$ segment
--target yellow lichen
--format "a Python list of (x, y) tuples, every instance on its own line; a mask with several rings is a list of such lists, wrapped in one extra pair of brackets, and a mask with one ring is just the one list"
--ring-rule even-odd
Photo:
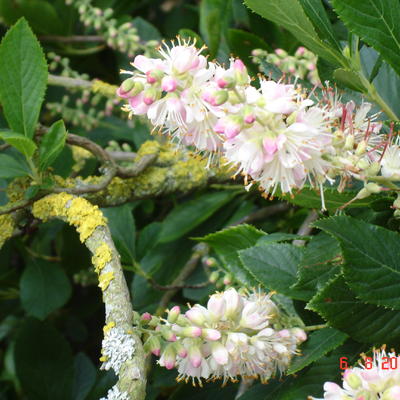
[(110, 322), (106, 325), (103, 328), (103, 330), (104, 334), (108, 333), (112, 328), (116, 326), (115, 322), (112, 321)]
[(92, 258), (92, 262), (94, 266), (95, 272), (99, 274), (106, 264), (111, 261), (112, 257), (112, 253), (110, 247), (104, 242), (103, 242), (96, 248), (94, 256)]
[(6, 214), (0, 216), (0, 248), (3, 246), (4, 242), (12, 236), (15, 226), (15, 222), (12, 216), (8, 214)]
[(99, 278), (99, 282), (98, 286), (100, 287), (102, 291), (105, 291), (108, 287), (110, 283), (114, 278), (114, 272), (110, 271), (111, 272), (106, 272), (101, 274)]
[(61, 193), (59, 194), (53, 194), (41, 199), (34, 203), (32, 211), (34, 216), (45, 221), (53, 217), (58, 217), (65, 218), (67, 222), (75, 227), (80, 235), (81, 242), (84, 242), (94, 231), (99, 226), (106, 226), (106, 220), (97, 206), (93, 205), (85, 199), (79, 197), (75, 197), (66, 193)]
[(99, 361), (104, 362), (105, 362), (109, 359), (108, 358), (107, 356), (101, 356), (99, 359)]
[(157, 154), (160, 150), (161, 146), (159, 142), (152, 140), (148, 140), (150, 141), (145, 141), (140, 147), (137, 153), (137, 157), (141, 157), (145, 155), (152, 154)]
[(84, 166), (87, 159), (93, 157), (92, 153), (85, 149), (79, 146), (72, 145), (70, 147), (72, 151), (72, 155), (75, 162), (73, 166), (73, 171), (77, 172), (81, 170)]

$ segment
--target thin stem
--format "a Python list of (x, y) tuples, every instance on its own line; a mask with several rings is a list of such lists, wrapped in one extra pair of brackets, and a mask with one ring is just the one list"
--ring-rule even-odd
[(313, 331), (323, 329), (328, 327), (328, 324), (319, 324), (321, 325), (316, 325), (306, 326), (302, 328), (305, 331)]
[(105, 49), (106, 45), (101, 44), (103, 45), (100, 45), (84, 49), (78, 49), (70, 47), (68, 47), (63, 51), (62, 52), (63, 54), (72, 55), (89, 55), (97, 53)]
[(88, 36), (82, 35), (66, 36), (50, 35), (39, 36), (40, 41), (49, 42), (72, 43), (76, 43), (95, 42), (105, 42), (105, 41), (104, 37), (96, 35), (86, 35)]

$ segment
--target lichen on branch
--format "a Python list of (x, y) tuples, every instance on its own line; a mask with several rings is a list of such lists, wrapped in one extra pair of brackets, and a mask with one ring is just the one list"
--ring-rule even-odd
[(101, 361), (104, 369), (113, 369), (119, 379), (114, 390), (125, 395), (125, 398), (139, 400), (144, 399), (146, 382), (145, 367), (144, 363), (145, 359), (141, 341), (132, 326), (133, 320), (133, 313), (128, 289), (120, 262), (120, 257), (116, 250), (105, 218), (99, 208), (85, 199), (65, 193), (49, 195), (35, 202), (32, 208), (32, 212), (35, 217), (44, 221), (54, 218), (58, 218), (75, 227), (81, 240), (93, 254), (92, 261), (99, 278), (99, 286), (102, 291), (106, 317)]

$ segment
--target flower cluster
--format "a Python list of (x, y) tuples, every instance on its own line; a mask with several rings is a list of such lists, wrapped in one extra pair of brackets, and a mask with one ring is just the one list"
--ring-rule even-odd
[(289, 193), (302, 188), (306, 184), (323, 189), (323, 184), (340, 180), (338, 191), (343, 191), (351, 179), (357, 179), (365, 183), (357, 198), (362, 198), (385, 189), (374, 182), (382, 182), (382, 177), (389, 180), (399, 179), (399, 163), (396, 157), (400, 152), (400, 147), (391, 140), (392, 135), (382, 134), (382, 124), (376, 121), (377, 115), (368, 115), (372, 104), (364, 103), (357, 107), (353, 101), (342, 103), (336, 92), (329, 87), (320, 90), (320, 100), (312, 99), (299, 85), (273, 81), (260, 77), (258, 88), (253, 85), (243, 61), (231, 59), (228, 69), (213, 62), (209, 62), (193, 44), (178, 40), (177, 46), (159, 48), (160, 58), (136, 57), (133, 63), (135, 71), (123, 71), (131, 75), (118, 89), (118, 95), (128, 101), (125, 109), (132, 115), (146, 115), (155, 129), (171, 136), (186, 145), (191, 145), (202, 151), (222, 154), (235, 172), (244, 175), (246, 182), (254, 180), (267, 195), (274, 195), (277, 191)]
[(321, 84), (316, 66), (317, 60), (317, 56), (302, 46), (300, 46), (293, 55), (289, 55), (285, 50), (278, 48), (273, 53), (269, 53), (265, 50), (261, 49), (255, 49), (252, 51), (253, 61), (258, 64), (261, 72), (263, 71), (263, 65), (265, 61), (274, 65), (282, 72), (299, 78), (309, 80), (312, 84), (317, 85)]
[[(373, 358), (366, 358), (364, 355), (364, 361), (357, 367), (346, 369), (343, 375), (343, 388), (334, 382), (327, 382), (324, 384), (324, 400), (379, 399), (384, 400), (396, 400), (400, 398), (400, 373), (398, 369), (383, 368), (383, 363), (389, 360), (397, 359), (396, 366), (400, 361), (400, 356), (396, 356), (395, 352), (387, 354), (383, 348), (382, 350), (374, 350)], [(323, 400), (323, 399), (313, 399), (316, 400)]]
[(160, 357), (159, 364), (169, 369), (177, 368), (179, 373), (178, 380), (197, 382), (201, 385), (201, 379), (222, 379), (224, 383), (229, 380), (236, 381), (238, 377), (259, 377), (263, 383), (278, 372), (286, 371), (292, 357), (296, 353), (297, 345), (307, 339), (305, 332), (299, 328), (285, 328), (279, 310), (268, 294), (261, 293), (239, 294), (233, 287), (223, 292), (214, 294), (210, 298), (206, 307), (196, 304), (182, 315), (178, 305), (168, 311), (168, 320), (160, 320), (145, 313), (141, 319), (156, 328), (145, 344), (145, 349)]

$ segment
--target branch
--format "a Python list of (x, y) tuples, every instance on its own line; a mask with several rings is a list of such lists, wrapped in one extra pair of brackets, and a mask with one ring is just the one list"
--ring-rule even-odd
[(49, 35), (38, 36), (40, 40), (46, 42), (72, 43), (98, 42), (105, 42), (105, 41), (104, 37), (95, 35), (86, 35), (88, 36), (82, 35), (66, 36), (50, 35)]
[(203, 288), (211, 284), (210, 283), (209, 281), (208, 281), (197, 284), (192, 284), (172, 285), (161, 285), (156, 282), (153, 278), (148, 278), (147, 280), (151, 285), (154, 288), (158, 290), (165, 291), (172, 291), (170, 290), (176, 291), (187, 288), (190, 289), (198, 289)]
[(195, 250), (191, 257), (183, 268), (179, 274), (171, 284), (172, 289), (166, 292), (163, 297), (162, 297), (155, 315), (160, 315), (164, 312), (170, 301), (174, 296), (182, 287), (186, 279), (193, 273), (196, 268), (199, 261), (208, 251), (208, 244), (200, 243), (195, 246)]
[[(300, 227), (297, 233), (298, 235), (302, 236), (306, 236), (310, 234), (313, 228), (311, 224), (318, 219), (318, 213), (314, 210), (312, 210), (307, 216), (306, 218)], [(299, 239), (295, 240), (294, 240), (292, 244), (298, 246), (304, 246), (305, 242), (304, 240)]]
[[(64, 193), (50, 195), (36, 202), (33, 206), (32, 212), (35, 217), (45, 221), (54, 218), (60, 219), (75, 227), (80, 235), (80, 239), (93, 254), (92, 261), (99, 278), (99, 286), (102, 291), (105, 306), (106, 324), (104, 328), (105, 336), (102, 347), (103, 369), (113, 369), (119, 379), (116, 385), (120, 393), (126, 393), (129, 399), (141, 400), (145, 398), (146, 377), (145, 372), (145, 355), (140, 338), (132, 327), (133, 319), (133, 314), (129, 292), (120, 262), (120, 258), (112, 240), (111, 235), (105, 219), (98, 207), (92, 205), (87, 200)], [(127, 345), (112, 347), (116, 340), (108, 339), (109, 335), (117, 337), (119, 341)]]

